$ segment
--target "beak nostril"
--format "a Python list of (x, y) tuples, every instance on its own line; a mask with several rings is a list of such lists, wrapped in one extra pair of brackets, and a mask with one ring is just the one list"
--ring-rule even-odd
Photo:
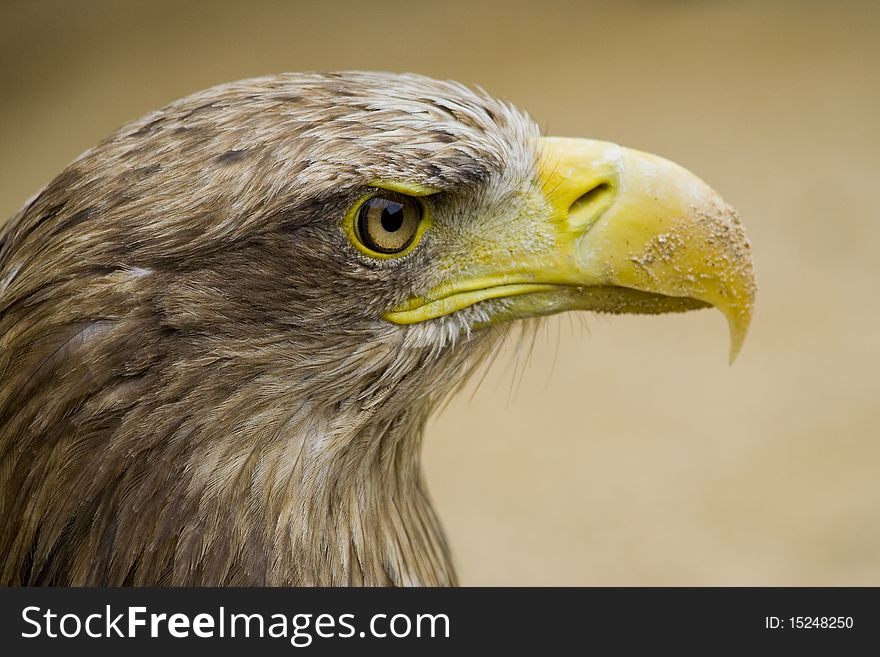
[(575, 200), (570, 207), (569, 212), (571, 214), (577, 213), (586, 206), (594, 205), (597, 200), (602, 198), (606, 193), (611, 192), (611, 185), (606, 182), (601, 182), (590, 189)]
[(576, 199), (569, 208), (568, 215), (568, 220), (571, 227), (583, 229), (593, 224), (612, 203), (615, 193), (613, 185), (607, 181), (602, 181), (592, 187)]

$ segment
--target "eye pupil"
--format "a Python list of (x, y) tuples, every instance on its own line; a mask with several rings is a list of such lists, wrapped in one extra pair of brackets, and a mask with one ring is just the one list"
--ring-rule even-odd
[(394, 203), (383, 209), (380, 222), (383, 228), (389, 232), (395, 232), (401, 229), (404, 221), (403, 205)]
[(402, 253), (407, 250), (416, 238), (422, 221), (423, 209), (421, 202), (409, 196), (392, 192), (385, 192), (369, 198), (362, 203), (358, 212), (356, 226), (356, 236), (363, 245), (373, 253), (390, 255)]

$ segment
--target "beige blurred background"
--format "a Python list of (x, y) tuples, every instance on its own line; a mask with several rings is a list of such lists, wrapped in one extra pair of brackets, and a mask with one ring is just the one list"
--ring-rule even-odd
[(547, 322), (530, 357), (510, 348), (478, 387), (467, 388), (429, 427), (425, 457), (428, 477), (466, 584), (639, 585), (880, 585), (880, 35), (880, 2), (654, 1), (580, 2), (204, 2), (56, 2), (3, 0), (0, 17), (0, 217), (9, 216), (74, 157), (122, 123), (181, 96), (216, 83), (279, 71), (351, 69), (407, 70), (478, 85), (529, 110), (549, 134), (603, 138), (668, 156), (698, 173), (740, 210), (753, 241), (760, 291), (753, 329), (737, 364), (728, 368), (725, 320), (716, 312), (656, 318), (558, 317)]

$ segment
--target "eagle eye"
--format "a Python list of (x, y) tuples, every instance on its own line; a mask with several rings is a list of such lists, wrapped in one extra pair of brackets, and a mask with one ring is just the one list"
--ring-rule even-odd
[(380, 255), (399, 255), (412, 245), (419, 234), (424, 212), (422, 204), (414, 198), (400, 193), (384, 192), (368, 198), (361, 204), (357, 212), (355, 223), (355, 237), (366, 249)]

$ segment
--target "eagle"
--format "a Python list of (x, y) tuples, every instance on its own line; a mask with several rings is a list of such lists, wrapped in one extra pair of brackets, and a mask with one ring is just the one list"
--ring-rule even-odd
[(0, 585), (111, 586), (456, 585), (453, 560), (422, 475), (420, 453), (426, 420), (498, 346), (514, 322), (566, 311), (651, 314), (714, 307), (725, 313), (731, 332), (731, 359), (741, 346), (753, 311), (755, 287), (749, 244), (736, 212), (699, 178), (666, 159), (603, 141), (543, 136), (527, 113), (478, 89), (412, 74), (341, 72), (280, 74), (225, 84), (185, 97), (124, 126), (76, 159), (0, 228)]

